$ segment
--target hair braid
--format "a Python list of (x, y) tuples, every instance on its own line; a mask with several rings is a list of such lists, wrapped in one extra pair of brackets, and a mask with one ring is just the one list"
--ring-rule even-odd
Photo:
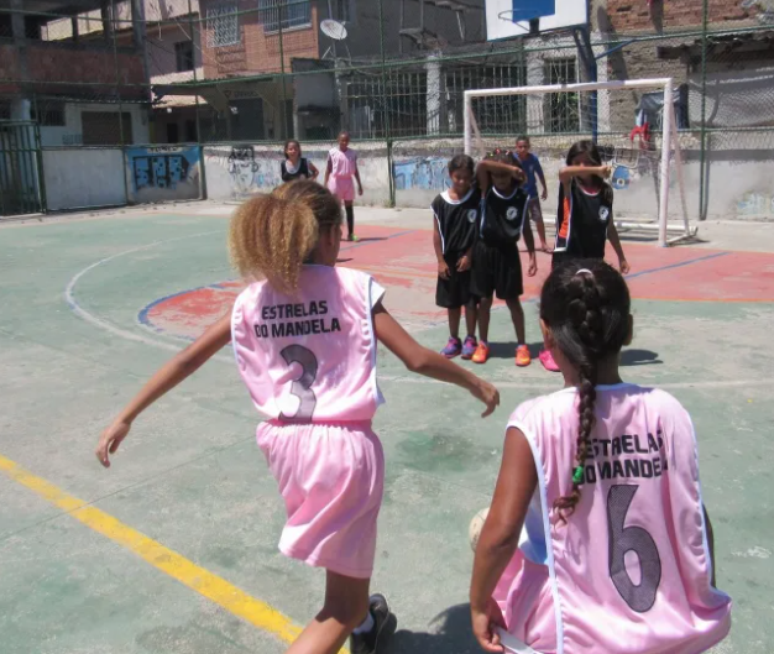
[(564, 522), (574, 511), (581, 498), (581, 486), (583, 481), (585, 464), (591, 449), (591, 436), (596, 420), (595, 413), (597, 374), (598, 362), (605, 353), (604, 333), (600, 291), (592, 274), (583, 273), (574, 275), (568, 286), (568, 293), (570, 301), (568, 306), (569, 320), (568, 331), (576, 338), (574, 362), (577, 366), (579, 378), (579, 396), (578, 403), (579, 429), (576, 444), (576, 465), (573, 470), (572, 480), (573, 484), (571, 493), (556, 500), (553, 506), (560, 511), (560, 519)]

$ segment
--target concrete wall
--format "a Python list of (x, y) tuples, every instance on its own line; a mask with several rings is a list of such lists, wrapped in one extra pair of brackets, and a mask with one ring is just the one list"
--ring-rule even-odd
[[(209, 198), (215, 200), (240, 200), (257, 193), (268, 192), (281, 183), (280, 167), (283, 157), (281, 146), (247, 145), (218, 145), (204, 148), (204, 162)], [(389, 172), (386, 143), (364, 143), (354, 147), (359, 156), (359, 168), (365, 194), (356, 202), (368, 205), (387, 206), (390, 200), (389, 187)], [(316, 143), (305, 148), (303, 153), (320, 171), (319, 182), (323, 181), (328, 151), (334, 144)]]
[(199, 199), (201, 195), (200, 162), (200, 148), (196, 146), (183, 147), (167, 146), (128, 148), (125, 153), (128, 199), (129, 204)]
[(89, 207), (122, 205), (126, 203), (125, 186), (123, 176), (124, 165), (122, 152), (119, 148), (109, 149), (76, 148), (69, 149), (43, 150), (44, 178), (48, 209), (53, 211)]

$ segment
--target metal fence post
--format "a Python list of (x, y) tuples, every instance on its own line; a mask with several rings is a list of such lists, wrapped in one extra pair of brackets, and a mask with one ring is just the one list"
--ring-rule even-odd
[(706, 115), (707, 93), (707, 67), (708, 43), (709, 0), (704, 0), (703, 5), (702, 41), (701, 78), (701, 126), (700, 149), (700, 175), (699, 198), (699, 220), (706, 220), (708, 207), (708, 189), (707, 180), (709, 165), (707, 158), (707, 136)]
[(381, 98), (384, 114), (384, 120), (385, 138), (387, 146), (388, 179), (390, 202), (390, 207), (394, 207), (396, 203), (392, 155), (392, 143), (389, 107), (387, 103), (386, 72), (386, 60), (384, 38), (384, 23), (383, 0), (379, 0), (379, 27), (380, 43), (381, 65)]

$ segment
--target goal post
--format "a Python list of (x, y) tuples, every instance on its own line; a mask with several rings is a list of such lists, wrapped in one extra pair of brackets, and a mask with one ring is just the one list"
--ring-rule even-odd
[[(690, 225), (684, 185), (683, 165), (674, 106), (674, 81), (670, 78), (654, 78), (613, 81), (470, 90), (465, 91), (463, 111), (464, 141), (465, 154), (474, 154), (476, 142), (481, 136), (473, 106), (474, 100), (485, 98), (504, 98), (510, 96), (544, 96), (550, 94), (577, 94), (577, 97), (594, 92), (612, 93), (618, 91), (647, 90), (663, 92), (663, 111), (661, 123), (661, 145), (660, 162), (657, 175), (658, 187), (657, 219), (656, 223), (631, 220), (615, 220), (618, 228), (652, 231), (658, 231), (658, 242), (662, 246), (695, 236), (697, 230)], [(682, 219), (680, 223), (669, 223), (670, 200), (669, 196), (673, 159), (680, 199)], [(527, 124), (527, 132), (535, 138), (552, 134), (532, 132)]]

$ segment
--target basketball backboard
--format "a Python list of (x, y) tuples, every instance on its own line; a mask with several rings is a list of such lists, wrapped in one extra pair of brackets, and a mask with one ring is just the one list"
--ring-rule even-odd
[[(539, 16), (539, 32), (546, 32), (584, 25), (588, 24), (588, 0), (485, 0), (486, 10), (487, 40), (491, 41), (528, 35), (530, 31), (530, 25), (528, 21), (514, 22), (511, 17), (515, 15), (530, 15)], [(545, 8), (554, 4), (554, 12), (546, 15)]]

